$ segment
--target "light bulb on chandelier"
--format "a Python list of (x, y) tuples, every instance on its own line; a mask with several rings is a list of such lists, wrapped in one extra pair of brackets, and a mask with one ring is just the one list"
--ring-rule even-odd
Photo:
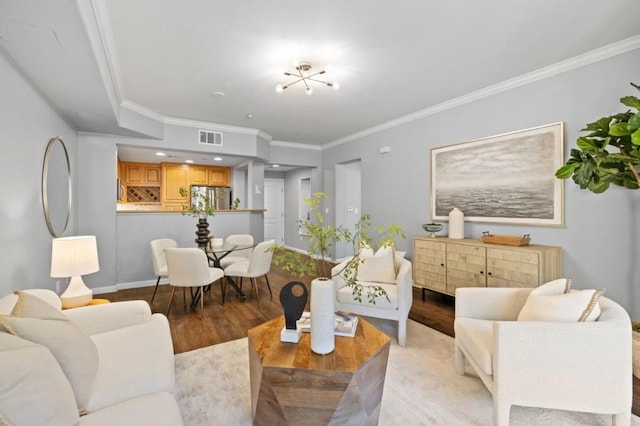
[(305, 87), (305, 93), (308, 95), (312, 95), (314, 90), (309, 84), (309, 82), (314, 82), (322, 84), (337, 90), (341, 87), (337, 82), (329, 82), (317, 79), (316, 76), (325, 74), (327, 70), (322, 70), (311, 74), (311, 64), (307, 62), (302, 62), (295, 66), (297, 72), (284, 72), (285, 76), (297, 78), (296, 80), (285, 85), (281, 84), (276, 84), (275, 89), (276, 93), (281, 93), (287, 88), (299, 82), (303, 82)]

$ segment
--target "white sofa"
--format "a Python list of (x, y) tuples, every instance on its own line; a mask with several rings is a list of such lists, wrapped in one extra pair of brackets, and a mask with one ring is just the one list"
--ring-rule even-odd
[(511, 405), (515, 405), (607, 414), (613, 414), (613, 425), (629, 425), (632, 400), (632, 373), (631, 324), (629, 316), (621, 306), (609, 299), (603, 297), (599, 299), (600, 317), (594, 322), (570, 322), (516, 321), (532, 289), (530, 288), (458, 288), (456, 292), (455, 323), (456, 373), (463, 375), (466, 359), (493, 395), (493, 424), (497, 426), (508, 425)]
[[(130, 301), (83, 307), (62, 311), (59, 296), (48, 290), (27, 290), (27, 294), (48, 302), (46, 312), (34, 318), (16, 313), (18, 295), (12, 294), (0, 299), (0, 415), (0, 424), (31, 425), (182, 425), (182, 418), (174, 395), (175, 387), (173, 347), (168, 321), (164, 315), (151, 313), (149, 306), (145, 301)], [(87, 356), (77, 356), (78, 343), (69, 343), (69, 353), (64, 345), (56, 347), (57, 339), (64, 340), (63, 333), (55, 334), (61, 325), (81, 338), (83, 350), (87, 350)], [(31, 326), (43, 341), (39, 344), (23, 338)], [(87, 368), (96, 358), (96, 368)], [(29, 304), (23, 311), (33, 311)]]
[(389, 301), (383, 297), (378, 297), (375, 304), (370, 303), (364, 295), (361, 302), (355, 300), (351, 289), (344, 278), (344, 270), (346, 266), (353, 258), (348, 258), (332, 268), (332, 276), (336, 297), (335, 307), (337, 311), (343, 311), (361, 315), (398, 321), (398, 344), (404, 347), (406, 343), (406, 331), (409, 312), (413, 301), (412, 278), (412, 266), (411, 262), (397, 255), (395, 260), (397, 271), (395, 284), (373, 282), (357, 281), (363, 285), (378, 285), (384, 289), (389, 297)]

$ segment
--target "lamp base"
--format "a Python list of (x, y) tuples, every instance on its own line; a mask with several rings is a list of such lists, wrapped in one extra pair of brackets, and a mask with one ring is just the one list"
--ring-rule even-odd
[(87, 288), (80, 276), (72, 277), (68, 286), (64, 293), (60, 297), (62, 304), (62, 308), (66, 309), (69, 308), (73, 308), (87, 305), (92, 300), (93, 294), (91, 289)]

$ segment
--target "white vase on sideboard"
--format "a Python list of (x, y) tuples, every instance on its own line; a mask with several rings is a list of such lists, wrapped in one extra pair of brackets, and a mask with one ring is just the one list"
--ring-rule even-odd
[(449, 238), (454, 239), (464, 239), (464, 213), (457, 208), (453, 208), (449, 214), (449, 221), (448, 234)]

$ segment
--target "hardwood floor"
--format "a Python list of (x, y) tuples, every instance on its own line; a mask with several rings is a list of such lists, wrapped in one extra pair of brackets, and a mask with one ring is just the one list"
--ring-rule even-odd
[[(269, 274), (269, 279), (274, 296), (271, 301), (265, 281), (261, 278), (258, 283), (261, 308), (257, 306), (255, 295), (248, 282), (244, 283), (243, 289), (248, 296), (244, 303), (236, 298), (233, 290), (229, 286), (224, 306), (221, 302), (221, 292), (218, 282), (204, 297), (204, 317), (200, 319), (199, 307), (194, 309), (189, 306), (190, 296), (187, 290), (187, 308), (184, 307), (181, 291), (177, 289), (171, 312), (168, 316), (173, 340), (175, 354), (215, 344), (246, 337), (249, 329), (276, 317), (283, 313), (278, 297), (281, 288), (288, 282), (298, 280), (304, 282), (309, 288), (311, 279), (307, 277), (302, 279), (292, 278), (288, 272), (282, 271), (278, 266), (273, 265)], [(414, 288), (413, 304), (409, 317), (414, 320), (450, 336), (454, 336), (453, 330), (454, 316), (454, 298), (449, 296), (425, 290), (425, 300), (423, 301), (420, 289)], [(101, 294), (96, 297), (106, 298), (112, 301), (135, 300), (140, 299), (149, 301), (153, 293), (153, 287), (122, 290), (115, 293)], [(166, 313), (172, 286), (161, 285), (151, 307), (154, 312)], [(633, 413), (640, 416), (640, 379), (633, 377), (634, 386)]]
[[(269, 274), (269, 280), (273, 293), (273, 300), (270, 299), (266, 283), (263, 279), (258, 279), (258, 285), (261, 308), (257, 306), (255, 295), (247, 279), (244, 283), (243, 290), (247, 296), (245, 302), (237, 299), (232, 288), (228, 287), (224, 306), (221, 302), (221, 291), (218, 282), (205, 294), (204, 305), (204, 315), (201, 320), (199, 307), (191, 309), (189, 289), (186, 293), (187, 305), (185, 309), (181, 289), (177, 288), (171, 310), (168, 317), (171, 329), (175, 354), (215, 344), (246, 337), (249, 329), (283, 314), (283, 310), (278, 298), (281, 288), (290, 281), (300, 280), (310, 287), (310, 277), (301, 279), (295, 278), (274, 264)], [(410, 318), (449, 335), (453, 336), (453, 323), (454, 317), (453, 298), (435, 293), (427, 292), (425, 302), (422, 301), (420, 289), (414, 289), (414, 302), (410, 314)], [(113, 301), (134, 300), (140, 299), (150, 301), (154, 287), (145, 287), (104, 294), (95, 296)], [(151, 306), (153, 312), (166, 313), (172, 287), (168, 285), (161, 285)]]

